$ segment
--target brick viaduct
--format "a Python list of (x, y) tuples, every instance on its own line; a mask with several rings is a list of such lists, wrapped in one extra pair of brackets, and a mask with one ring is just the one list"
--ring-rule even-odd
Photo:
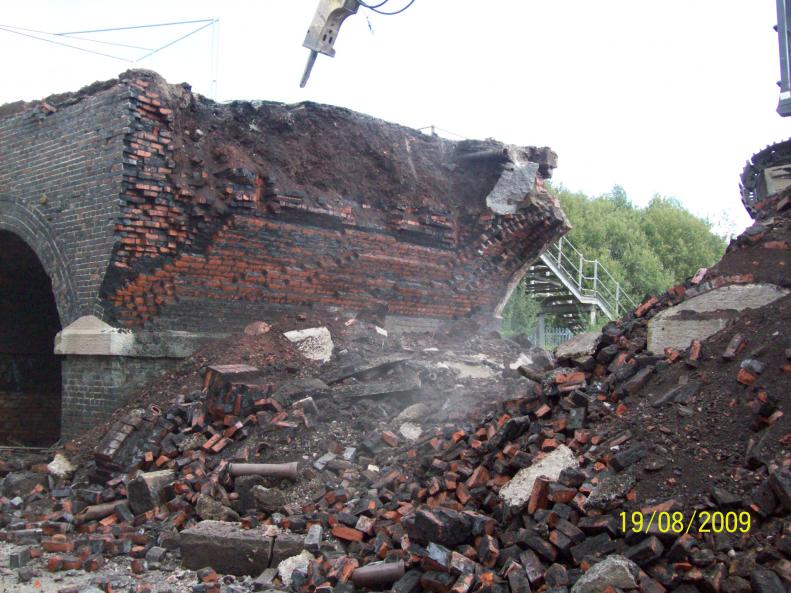
[(0, 443), (48, 444), (99, 422), (133, 391), (192, 352), (202, 341), (240, 330), (248, 322), (306, 308), (354, 313), (371, 306), (387, 311), (388, 330), (428, 330), (443, 320), (496, 314), (528, 263), (568, 226), (563, 213), (542, 187), (557, 159), (549, 149), (509, 147), (493, 141), (450, 142), (342, 109), (308, 103), (289, 105), (267, 102), (216, 104), (190, 92), (188, 85), (169, 85), (152, 72), (130, 71), (113, 80), (38, 102), (0, 105)]

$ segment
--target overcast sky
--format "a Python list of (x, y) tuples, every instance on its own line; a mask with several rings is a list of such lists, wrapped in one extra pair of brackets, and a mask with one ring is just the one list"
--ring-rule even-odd
[[(555, 180), (572, 189), (595, 195), (621, 184), (634, 202), (643, 206), (654, 194), (675, 197), (695, 213), (742, 228), (750, 221), (739, 200), (738, 177), (747, 158), (765, 145), (791, 136), (791, 122), (776, 115), (779, 70), (774, 0), (551, 0), (417, 0), (403, 15), (379, 16), (363, 8), (342, 26), (334, 59), (320, 55), (307, 89), (297, 87), (308, 53), (301, 45), (317, 0), (136, 1), (132, 4), (103, 0), (4, 2), (1, 24), (49, 32), (63, 32), (219, 17), (217, 99), (263, 99), (290, 102), (310, 100), (344, 106), (412, 127), (435, 126), (469, 138), (493, 137), (513, 144), (550, 146), (560, 155)], [(1, 66), (0, 103), (72, 90), (98, 79), (112, 78), (133, 64), (0, 31)], [(133, 66), (154, 69), (172, 83), (188, 81), (200, 93), (212, 96), (212, 27), (207, 28)], [(84, 35), (101, 40), (154, 49), (201, 26), (193, 25)], [(61, 40), (133, 60), (147, 51)], [(396, 9), (408, 0), (390, 0), (385, 8)]]

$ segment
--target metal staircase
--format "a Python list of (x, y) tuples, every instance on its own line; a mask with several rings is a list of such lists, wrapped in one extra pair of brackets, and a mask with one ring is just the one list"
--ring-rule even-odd
[(558, 241), (552, 244), (529, 269), (525, 278), (525, 291), (539, 301), (542, 315), (553, 315), (564, 320), (568, 327), (574, 330), (583, 329), (589, 322), (595, 323), (598, 313), (602, 313), (610, 320), (621, 317), (628, 309), (636, 307), (636, 303), (598, 260), (588, 260), (566, 237), (562, 237)]

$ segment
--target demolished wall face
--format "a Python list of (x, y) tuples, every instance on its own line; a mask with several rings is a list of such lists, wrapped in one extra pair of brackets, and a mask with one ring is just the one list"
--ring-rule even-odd
[[(352, 311), (374, 307), (396, 316), (437, 319), (492, 313), (505, 291), (509, 280), (550, 241), (568, 227), (564, 215), (542, 188), (557, 160), (549, 149), (512, 149), (496, 142), (452, 142), (339, 108), (307, 103), (287, 105), (266, 102), (219, 105), (150, 76), (129, 83), (137, 94), (133, 99), (135, 127), (126, 140), (121, 220), (116, 228), (120, 240), (102, 290), (111, 320), (128, 327), (155, 327), (198, 331), (238, 329), (251, 320), (270, 317), (290, 308), (331, 307)], [(486, 204), (495, 187), (500, 201), (511, 199), (509, 214), (498, 214)], [(501, 178), (510, 179), (504, 191)]]
[[(507, 146), (494, 140), (453, 142), (340, 108), (308, 103), (289, 105), (267, 102), (217, 104), (192, 93), (187, 85), (169, 85), (153, 72), (129, 71), (117, 79), (30, 104), (0, 106), (0, 230), (11, 232), (30, 246), (49, 277), (63, 328), (90, 314), (111, 325), (154, 336), (152, 343), (169, 343), (173, 331), (192, 331), (194, 343), (238, 330), (251, 321), (306, 309), (339, 311), (351, 315), (370, 309), (386, 315), (391, 329), (419, 331), (434, 328), (442, 320), (479, 316), (492, 318), (526, 264), (569, 227), (564, 214), (543, 187), (557, 161), (548, 148)], [(63, 411), (67, 428), (105, 416), (135, 385), (133, 375), (122, 387), (96, 384), (92, 370), (107, 365), (77, 359), (83, 352), (63, 350)], [(138, 350), (115, 366), (164, 368), (181, 355), (158, 351), (154, 354)]]

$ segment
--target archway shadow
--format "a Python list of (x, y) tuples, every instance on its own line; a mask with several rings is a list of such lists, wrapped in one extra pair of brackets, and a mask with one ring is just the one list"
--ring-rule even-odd
[(34, 250), (21, 238), (12, 232), (0, 230), (0, 445), (20, 445), (39, 446), (52, 444), (60, 438), (61, 426), (61, 404), (62, 390), (60, 358), (53, 353), (55, 335), (61, 330), (61, 324), (51, 281)]

